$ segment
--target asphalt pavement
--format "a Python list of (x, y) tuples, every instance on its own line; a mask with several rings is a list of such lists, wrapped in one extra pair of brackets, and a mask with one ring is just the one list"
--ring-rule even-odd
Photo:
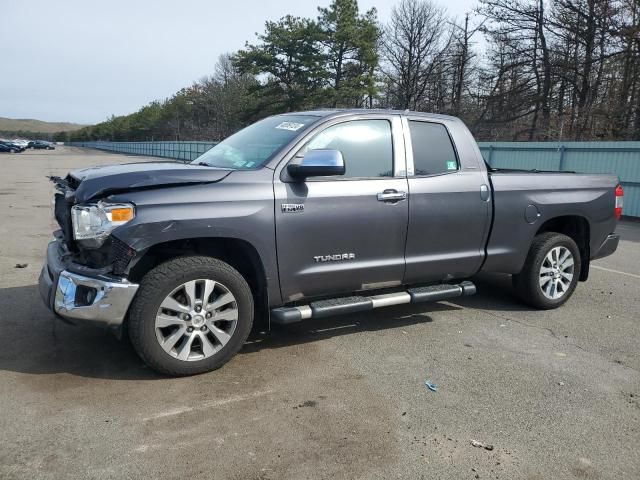
[[(314, 321), (266, 332), (255, 332), (239, 355), (219, 371), (177, 380), (158, 376), (143, 365), (129, 345), (100, 330), (70, 326), (55, 319), (42, 304), (35, 285), (54, 226), (50, 203), (53, 192), (45, 175), (63, 175), (72, 168), (146, 159), (60, 146), (54, 151), (34, 151), (0, 156), (0, 464), (1, 479), (119, 479), (123, 478), (188, 479), (527, 479), (640, 479), (640, 298), (640, 223), (625, 221), (618, 226), (623, 239), (616, 255), (594, 262), (589, 281), (579, 285), (573, 298), (559, 310), (540, 312), (524, 306), (514, 298), (508, 276), (484, 275), (476, 279), (479, 294), (458, 301), (398, 307)], [(437, 385), (435, 392), (425, 388), (425, 379)]]

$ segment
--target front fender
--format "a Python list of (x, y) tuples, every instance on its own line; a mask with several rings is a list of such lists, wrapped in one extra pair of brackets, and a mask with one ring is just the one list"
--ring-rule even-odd
[(126, 244), (139, 255), (155, 245), (168, 242), (192, 239), (221, 238), (242, 240), (250, 244), (260, 257), (265, 273), (269, 298), (280, 301), (280, 293), (276, 251), (272, 171), (262, 171), (235, 172), (222, 182), (217, 184), (187, 186), (136, 192), (109, 197), (109, 201), (127, 201), (136, 204), (136, 216), (133, 221), (114, 230), (112, 235)]

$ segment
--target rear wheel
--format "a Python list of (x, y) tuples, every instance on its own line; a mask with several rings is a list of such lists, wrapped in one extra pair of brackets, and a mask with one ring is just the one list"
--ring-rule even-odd
[(580, 268), (581, 262), (579, 249), (573, 239), (563, 234), (552, 232), (548, 232), (539, 235), (534, 238), (522, 271), (518, 274), (513, 276), (513, 282), (516, 292), (522, 301), (536, 308), (543, 309), (551, 309), (559, 307), (569, 299), (575, 290), (580, 274)]
[(131, 341), (138, 354), (149, 366), (162, 373), (174, 376), (192, 375), (217, 369), (229, 360), (243, 345), (251, 329), (253, 318), (253, 301), (250, 289), (243, 277), (227, 263), (210, 257), (192, 256), (176, 258), (160, 265), (146, 274), (130, 310), (128, 329)]

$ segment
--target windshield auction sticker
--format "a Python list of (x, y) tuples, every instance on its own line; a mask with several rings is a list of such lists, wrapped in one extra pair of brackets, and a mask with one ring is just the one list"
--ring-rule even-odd
[(282, 122), (282, 123), (276, 126), (275, 128), (280, 129), (292, 131), (296, 131), (303, 127), (304, 125), (305, 124), (290, 122)]

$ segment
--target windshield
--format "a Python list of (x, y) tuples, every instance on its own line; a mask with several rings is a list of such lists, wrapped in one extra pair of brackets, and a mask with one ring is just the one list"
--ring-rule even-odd
[(290, 141), (316, 121), (319, 117), (308, 115), (286, 115), (267, 118), (249, 126), (227, 138), (194, 160), (192, 164), (206, 164), (213, 167), (237, 169), (254, 169), (261, 166)]

